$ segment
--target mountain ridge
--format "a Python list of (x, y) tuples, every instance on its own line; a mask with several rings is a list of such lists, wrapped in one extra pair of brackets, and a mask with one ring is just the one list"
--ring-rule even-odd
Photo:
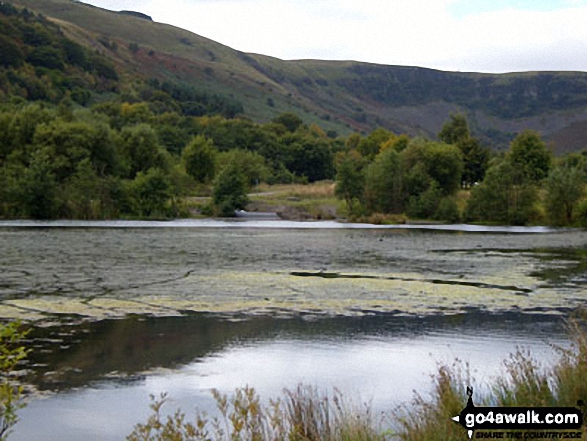
[[(271, 56), (241, 52), (207, 38), (171, 25), (153, 22), (133, 14), (116, 12), (69, 0), (19, 0), (12, 3), (30, 8), (58, 21), (65, 31), (84, 44), (107, 55), (124, 71), (131, 71), (146, 78), (159, 78), (192, 85), (209, 92), (225, 94), (243, 103), (246, 116), (264, 123), (282, 112), (296, 112), (308, 123), (317, 123), (326, 130), (347, 134), (353, 131), (367, 132), (379, 126), (398, 132), (435, 137), (451, 113), (461, 112), (467, 115), (474, 134), (493, 147), (503, 150), (518, 131), (528, 128), (540, 131), (545, 139), (556, 142), (554, 147), (557, 154), (586, 148), (580, 133), (587, 133), (587, 73), (572, 71), (537, 71), (496, 74), (473, 72), (448, 72), (436, 69), (411, 66), (398, 66), (367, 62), (307, 59), (283, 60)], [(108, 47), (113, 41), (120, 50), (116, 51)], [(126, 49), (134, 44), (132, 52)]]

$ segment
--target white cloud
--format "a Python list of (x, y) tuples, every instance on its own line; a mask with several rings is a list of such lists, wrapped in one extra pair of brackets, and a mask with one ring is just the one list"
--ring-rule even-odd
[(93, 0), (93, 4), (114, 9), (137, 9), (152, 16), (157, 21), (173, 24), (242, 51), (266, 54), (284, 59), (314, 58), (327, 59), (348, 59), (386, 64), (414, 65), (449, 70), (497, 72), (527, 70), (587, 70), (587, 59), (584, 55), (587, 48), (587, 8), (584, 1), (564, 0), (567, 7), (556, 11), (542, 12), (509, 8), (487, 13), (468, 14), (460, 19), (451, 14), (450, 7), (455, 0), (267, 0), (139, 0), (120, 2), (113, 0)]

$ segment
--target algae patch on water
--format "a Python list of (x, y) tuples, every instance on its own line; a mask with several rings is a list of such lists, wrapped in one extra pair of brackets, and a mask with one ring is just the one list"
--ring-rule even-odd
[[(193, 274), (186, 278), (181, 291), (163, 290), (160, 295), (125, 294), (124, 299), (108, 296), (87, 299), (53, 296), (34, 297), (5, 301), (0, 309), (0, 317), (16, 317), (28, 320), (37, 320), (54, 315), (78, 315), (92, 320), (136, 314), (154, 316), (170, 316), (190, 312), (204, 312), (230, 314), (294, 314), (359, 315), (381, 313), (412, 314), (423, 315), (441, 313), (453, 313), (472, 308), (496, 312), (512, 310), (560, 309), (581, 303), (585, 297), (585, 292), (564, 295), (548, 289), (532, 290), (525, 285), (500, 285), (493, 279), (471, 282), (460, 280), (428, 278), (412, 273), (401, 274), (347, 273), (338, 276), (331, 272), (325, 276), (319, 272), (255, 272), (226, 271), (202, 276)], [(516, 282), (529, 282), (526, 277)]]
[(575, 231), (541, 235), (471, 234), (408, 231), (362, 230), (289, 230), (237, 229), (125, 229), (90, 229), (17, 230), (3, 238), (4, 253), (0, 255), (0, 318), (40, 321), (71, 316), (92, 320), (131, 315), (165, 316), (196, 312), (285, 315), (310, 313), (352, 315), (386, 313), (419, 315), (457, 312), (472, 308), (491, 311), (521, 310), (526, 311), (571, 309), (587, 301), (585, 255), (579, 248), (587, 246), (587, 233)]

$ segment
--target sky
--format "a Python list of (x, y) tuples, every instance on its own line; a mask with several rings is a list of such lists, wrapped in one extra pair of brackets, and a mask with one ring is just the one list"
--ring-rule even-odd
[(587, 0), (284, 0), (82, 0), (87, 3), (113, 10), (135, 10), (149, 15), (156, 21), (183, 28), (241, 51), (263, 54), (286, 60), (299, 59), (352, 60), (391, 65), (418, 66), (450, 71), (501, 73), (537, 70), (587, 71)]

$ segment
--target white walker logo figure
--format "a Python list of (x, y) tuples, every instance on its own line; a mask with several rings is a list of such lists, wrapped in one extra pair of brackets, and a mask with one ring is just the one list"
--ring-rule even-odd
[[(541, 437), (533, 437), (533, 439), (550, 438), (559, 438), (562, 436), (552, 436), (553, 432), (559, 435), (561, 430), (580, 430), (583, 423), (583, 414), (579, 409), (572, 407), (541, 407), (537, 408), (521, 407), (476, 407), (473, 402), (473, 391), (472, 387), (467, 387), (468, 400), (466, 407), (456, 416), (451, 419), (464, 427), (470, 440), (473, 436), (476, 430), (539, 430), (544, 432), (535, 433)], [(581, 432), (565, 433), (564, 439), (581, 439)], [(577, 406), (582, 406), (584, 402), (580, 401)]]

